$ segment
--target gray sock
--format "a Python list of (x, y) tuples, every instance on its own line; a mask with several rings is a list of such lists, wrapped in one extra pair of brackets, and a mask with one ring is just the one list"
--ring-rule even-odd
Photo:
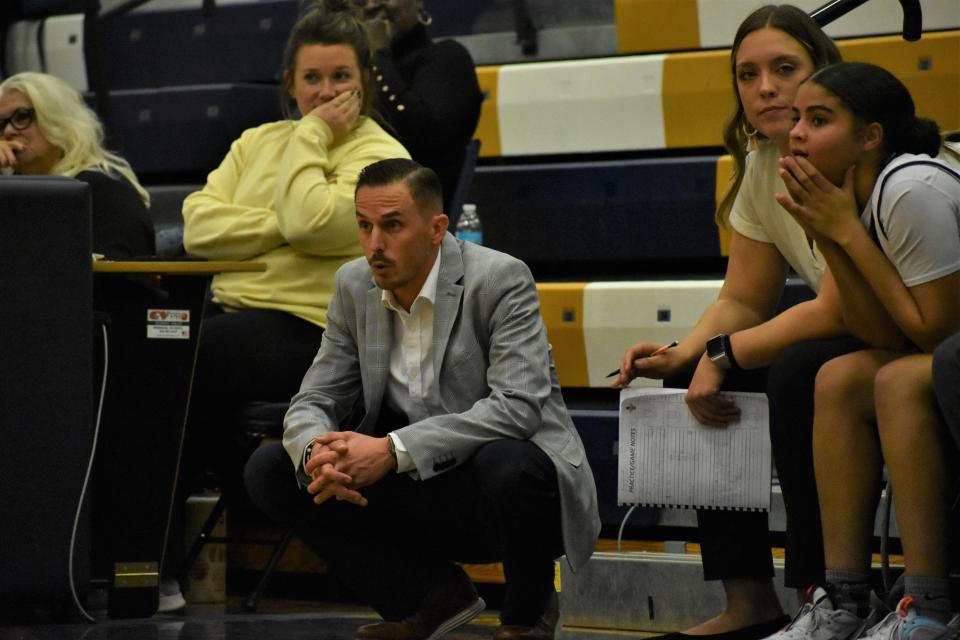
[(917, 614), (937, 620), (945, 624), (952, 618), (952, 609), (950, 595), (949, 582), (947, 578), (928, 576), (913, 576), (907, 575), (904, 582), (905, 596), (912, 596), (912, 604)]
[(825, 575), (827, 586), (827, 590), (836, 609), (844, 609), (864, 619), (869, 613), (870, 607), (871, 576), (867, 574), (827, 569)]

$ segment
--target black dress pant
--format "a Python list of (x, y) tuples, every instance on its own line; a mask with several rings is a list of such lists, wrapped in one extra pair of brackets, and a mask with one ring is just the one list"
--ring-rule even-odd
[(292, 462), (279, 443), (262, 446), (249, 460), (245, 474), (246, 487), (255, 504), (272, 519), (290, 527), (325, 560), (332, 573), (387, 620), (400, 620), (420, 609), (429, 590), (466, 578), (455, 562), (503, 562), (507, 586), (501, 617), (504, 624), (536, 624), (553, 589), (553, 560), (562, 554), (561, 515), (557, 477), (552, 461), (539, 447), (528, 441), (505, 439), (484, 444), (472, 458), (452, 470), (423, 481), (392, 472), (374, 484), (360, 490), (370, 502), (365, 508), (332, 499), (318, 506), (295, 479)]

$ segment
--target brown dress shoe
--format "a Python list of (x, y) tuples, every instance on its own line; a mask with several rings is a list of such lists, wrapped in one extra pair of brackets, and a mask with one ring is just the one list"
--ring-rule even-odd
[(555, 631), (559, 621), (559, 604), (557, 594), (552, 593), (539, 622), (536, 626), (505, 625), (501, 624), (497, 628), (494, 635), (494, 640), (555, 640)]

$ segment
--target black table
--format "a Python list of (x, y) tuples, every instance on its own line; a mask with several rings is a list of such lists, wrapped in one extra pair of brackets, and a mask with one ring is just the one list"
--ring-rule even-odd
[[(94, 314), (106, 324), (108, 337), (107, 382), (93, 472), (91, 505), (92, 527), (92, 578), (110, 581), (108, 612), (112, 618), (151, 616), (156, 612), (162, 555), (168, 532), (203, 313), (211, 275), (224, 272), (264, 271), (264, 263), (232, 262), (119, 262), (99, 261), (94, 263)], [(98, 372), (103, 370), (102, 337), (95, 336), (94, 349)], [(94, 387), (98, 393), (100, 377), (96, 378)]]

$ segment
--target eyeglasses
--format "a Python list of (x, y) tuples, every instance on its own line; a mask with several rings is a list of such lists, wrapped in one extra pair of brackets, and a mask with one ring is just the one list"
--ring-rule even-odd
[(14, 111), (13, 114), (6, 118), (0, 118), (0, 134), (4, 131), (9, 123), (16, 131), (22, 131), (28, 127), (33, 123), (36, 111), (32, 108), (21, 108)]

